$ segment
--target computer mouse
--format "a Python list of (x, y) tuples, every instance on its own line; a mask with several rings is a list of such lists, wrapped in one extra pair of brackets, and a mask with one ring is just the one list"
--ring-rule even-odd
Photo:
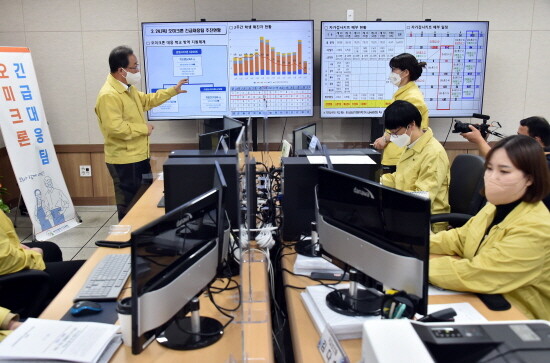
[(96, 314), (102, 311), (103, 310), (100, 304), (96, 302), (82, 300), (84, 301), (79, 301), (77, 302), (71, 307), (70, 312), (73, 316), (82, 316), (87, 315)]

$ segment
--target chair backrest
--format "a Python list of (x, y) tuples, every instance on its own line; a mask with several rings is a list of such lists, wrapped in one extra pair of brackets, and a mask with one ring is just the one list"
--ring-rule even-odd
[(19, 314), (22, 318), (37, 317), (47, 305), (47, 297), (50, 287), (50, 275), (44, 271), (30, 269), (0, 276), (0, 306), (9, 309), (13, 312)]
[(481, 209), (485, 202), (485, 198), (479, 193), (484, 185), (484, 165), (485, 159), (478, 155), (466, 154), (461, 154), (456, 157), (452, 163), (450, 171), (451, 177), (449, 189), (449, 202), (452, 213), (460, 213), (474, 215)]

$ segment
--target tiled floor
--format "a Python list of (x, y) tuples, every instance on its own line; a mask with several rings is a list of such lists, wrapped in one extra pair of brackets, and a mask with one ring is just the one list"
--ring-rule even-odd
[[(82, 223), (76, 227), (48, 240), (56, 243), (62, 250), (64, 260), (76, 260), (89, 258), (97, 247), (94, 244), (96, 240), (101, 240), (106, 238), (108, 234), (108, 230), (110, 225), (118, 224), (118, 219), (116, 213), (116, 206), (79, 206), (75, 207), (77, 212), (82, 219)], [(18, 215), (16, 223), (16, 230), (19, 237), (23, 242), (28, 242), (32, 241), (32, 225), (29, 217)], [(12, 220), (14, 220), (14, 210), (9, 215)]]

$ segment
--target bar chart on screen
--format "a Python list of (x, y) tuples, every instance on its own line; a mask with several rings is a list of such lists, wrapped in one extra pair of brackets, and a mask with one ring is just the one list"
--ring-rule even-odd
[(260, 22), (249, 27), (235, 26), (229, 28), (228, 71), (230, 78), (230, 90), (229, 101), (231, 113), (235, 116), (251, 116), (259, 112), (264, 116), (307, 116), (312, 114), (312, 51), (313, 36), (310, 22), (274, 22), (266, 23)]
[(149, 120), (187, 119), (198, 118), (276, 116), (280, 117), (309, 116), (313, 115), (313, 77), (312, 73), (313, 55), (313, 21), (302, 21), (191, 22), (173, 23), (142, 23), (145, 68), (147, 91), (152, 92), (174, 86), (182, 78), (189, 80), (184, 86), (186, 93), (180, 94), (148, 112)]

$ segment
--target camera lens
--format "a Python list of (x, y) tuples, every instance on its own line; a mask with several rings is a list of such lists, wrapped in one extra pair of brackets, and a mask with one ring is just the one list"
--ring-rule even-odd
[(456, 133), (466, 133), (471, 132), (470, 128), (469, 127), (470, 124), (469, 123), (465, 123), (460, 121), (456, 121), (454, 125), (454, 130), (451, 132)]

